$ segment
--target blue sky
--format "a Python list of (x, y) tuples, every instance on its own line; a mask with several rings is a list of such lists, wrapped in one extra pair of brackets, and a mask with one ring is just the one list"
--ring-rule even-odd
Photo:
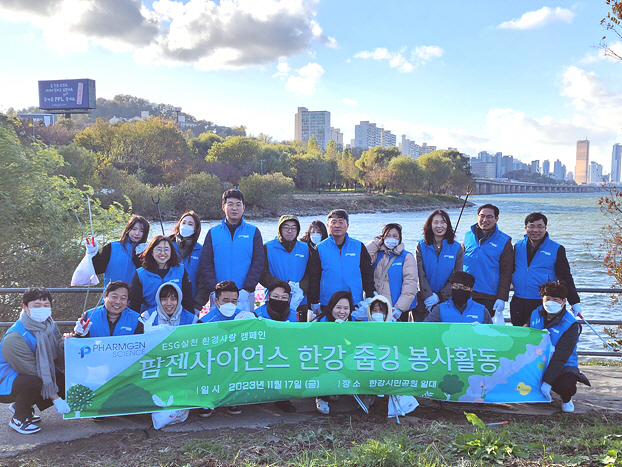
[[(605, 32), (599, 22), (607, 13), (605, 2), (475, 1), (363, 1), (245, 0), (216, 2), (209, 0), (174, 1), (106, 0), (0, 0), (0, 39), (4, 45), (2, 53), (0, 110), (37, 105), (37, 81), (41, 79), (92, 78), (97, 82), (97, 96), (111, 98), (117, 94), (129, 94), (178, 106), (196, 117), (227, 125), (246, 125), (250, 134), (266, 133), (279, 140), (293, 138), (296, 107), (331, 111), (332, 125), (341, 128), (346, 143), (353, 137), (354, 125), (368, 119), (400, 136), (441, 148), (455, 147), (474, 157), (479, 151), (500, 152), (525, 160), (561, 159), (573, 172), (576, 141), (587, 137), (591, 142), (591, 157), (609, 171), (612, 145), (622, 141), (622, 64), (607, 60), (596, 47)], [(622, 45), (611, 36), (610, 45), (622, 52)]]

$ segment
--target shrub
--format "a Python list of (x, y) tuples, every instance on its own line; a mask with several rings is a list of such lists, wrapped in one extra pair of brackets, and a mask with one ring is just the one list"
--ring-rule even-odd
[(294, 187), (294, 183), (292, 179), (284, 176), (281, 172), (263, 175), (253, 174), (240, 180), (240, 189), (244, 194), (246, 204), (254, 207), (274, 209), (278, 206), (281, 196), (293, 193)]
[(190, 209), (194, 210), (202, 219), (218, 217), (221, 215), (221, 196), (223, 190), (219, 178), (214, 175), (201, 172), (201, 173), (190, 175), (182, 182), (171, 189), (171, 194), (175, 210), (179, 216)]

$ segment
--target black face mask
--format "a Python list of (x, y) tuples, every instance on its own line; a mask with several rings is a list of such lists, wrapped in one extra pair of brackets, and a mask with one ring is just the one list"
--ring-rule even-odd
[(289, 301), (276, 300), (272, 298), (268, 298), (268, 313), (274, 320), (283, 321), (286, 319), (289, 313)]
[(471, 298), (471, 291), (467, 290), (456, 289), (452, 289), (452, 301), (457, 305), (461, 307)]

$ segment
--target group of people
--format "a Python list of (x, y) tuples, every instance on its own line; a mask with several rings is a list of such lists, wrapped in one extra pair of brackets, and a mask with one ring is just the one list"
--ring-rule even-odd
[[(280, 321), (323, 321), (339, 323), (345, 321), (494, 323), (504, 323), (503, 314), (512, 284), (515, 291), (510, 306), (511, 324), (549, 330), (555, 351), (544, 374), (541, 392), (549, 398), (551, 390), (561, 395), (563, 411), (572, 412), (577, 382), (590, 383), (578, 370), (577, 345), (582, 328), (574, 317), (582, 310), (563, 246), (548, 237), (546, 215), (532, 212), (525, 219), (525, 238), (515, 243), (498, 227), (499, 209), (490, 203), (477, 208), (477, 222), (470, 227), (462, 243), (458, 242), (448, 213), (437, 209), (424, 222), (423, 235), (412, 252), (406, 250), (400, 224), (387, 223), (380, 234), (366, 244), (349, 236), (349, 215), (342, 209), (330, 211), (325, 222), (313, 221), (301, 237), (301, 225), (295, 214), (280, 217), (275, 238), (264, 243), (259, 229), (244, 220), (244, 195), (238, 190), (226, 190), (222, 196), (223, 220), (209, 230), (200, 244), (201, 223), (194, 211), (183, 213), (170, 236), (157, 235), (148, 242), (150, 226), (145, 218), (133, 214), (120, 238), (99, 250), (95, 242), (85, 242), (96, 274), (103, 274), (105, 289), (102, 304), (82, 314), (73, 331), (63, 337), (106, 337), (149, 332), (163, 326), (174, 326), (258, 317)], [(60, 414), (71, 410), (64, 400), (64, 380), (54, 360), (62, 359), (64, 339), (51, 318), (52, 296), (43, 288), (30, 288), (24, 295), (21, 317), (5, 334), (0, 345), (0, 402), (9, 403), (14, 414), (9, 425), (20, 433), (29, 434), (40, 430), (34, 406), (42, 410), (53, 404)], [(267, 289), (265, 304), (255, 309), (254, 294), (258, 282)], [(316, 399), (317, 411), (329, 414), (328, 396)], [(290, 401), (275, 403), (284, 412), (296, 411)], [(212, 408), (199, 409), (199, 416), (210, 417)], [(237, 405), (226, 408), (230, 414), (242, 413)]]

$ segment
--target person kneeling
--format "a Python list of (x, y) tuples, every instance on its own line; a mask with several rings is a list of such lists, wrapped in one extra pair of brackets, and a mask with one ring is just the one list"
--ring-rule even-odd
[(549, 361), (543, 377), (541, 389), (542, 394), (550, 400), (551, 396), (551, 390), (560, 395), (562, 402), (562, 412), (574, 412), (572, 397), (577, 392), (577, 381), (589, 386), (591, 385), (587, 377), (579, 371), (578, 366), (577, 346), (581, 332), (581, 326), (570, 312), (566, 309), (567, 297), (567, 288), (563, 282), (548, 282), (539, 286), (539, 292), (542, 297), (543, 305), (537, 308), (532, 312), (528, 326), (534, 329), (547, 330), (550, 336), (551, 344), (555, 349)]
[(451, 297), (450, 299), (435, 306), (423, 322), (439, 322), (492, 324), (492, 320), (490, 314), (485, 306), (472, 300), (471, 296), (475, 280), (474, 276), (469, 273), (461, 271), (457, 271), (452, 273), (449, 279), (451, 283)]
[(182, 307), (182, 292), (179, 286), (173, 282), (168, 282), (161, 285), (156, 293), (156, 307), (145, 311), (141, 316), (141, 320), (144, 324), (147, 331), (156, 326), (167, 326), (176, 327), (182, 325), (188, 325), (197, 323), (198, 316)]
[(8, 407), (14, 414), (8, 425), (20, 434), (32, 434), (40, 431), (38, 424), (42, 419), (34, 413), (34, 404), (42, 411), (53, 405), (60, 414), (68, 413), (72, 410), (63, 398), (65, 389), (64, 373), (54, 364), (62, 365), (64, 354), (64, 343), (62, 335), (51, 317), (51, 306), (52, 298), (50, 292), (44, 288), (31, 287), (24, 293), (21, 316), (7, 331), (0, 343), (0, 403), (13, 403)]

